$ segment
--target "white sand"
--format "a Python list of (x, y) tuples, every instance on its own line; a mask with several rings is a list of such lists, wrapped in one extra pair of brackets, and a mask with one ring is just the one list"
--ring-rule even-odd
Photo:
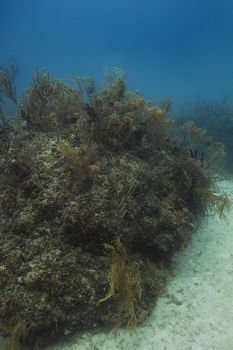
[[(173, 258), (173, 272), (168, 284), (166, 292), (159, 300), (151, 316), (142, 326), (137, 328), (131, 335), (124, 330), (120, 332), (115, 341), (111, 335), (106, 333), (77, 335), (57, 345), (47, 348), (51, 350), (131, 350), (137, 349), (150, 350), (233, 350), (233, 207), (228, 216), (228, 223), (221, 220), (216, 216), (211, 217), (203, 223), (198, 231), (194, 236), (187, 249)], [(220, 187), (226, 192), (233, 201), (233, 182), (229, 180), (219, 182)]]

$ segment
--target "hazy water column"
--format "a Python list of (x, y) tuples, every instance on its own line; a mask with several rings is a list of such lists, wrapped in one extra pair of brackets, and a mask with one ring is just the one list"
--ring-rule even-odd
[(90, 75), (99, 80), (103, 80), (103, 72), (106, 67), (115, 66), (123, 68), (127, 72), (130, 88), (137, 89), (151, 99), (159, 99), (166, 96), (172, 96), (176, 101), (181, 101), (187, 97), (200, 94), (205, 97), (218, 95), (224, 91), (228, 92), (232, 89), (233, 65), (233, 2), (225, 0), (126, 0), (15, 0), (10, 1), (0, 0), (0, 34), (1, 44), (0, 51), (1, 63), (18, 62), (21, 67), (21, 73), (19, 77), (18, 84), (20, 92), (28, 83), (31, 75), (36, 67), (40, 68), (45, 67), (57, 77), (67, 78), (71, 75)]

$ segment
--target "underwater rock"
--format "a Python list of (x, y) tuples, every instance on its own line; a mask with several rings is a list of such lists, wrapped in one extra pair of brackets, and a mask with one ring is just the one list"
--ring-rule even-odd
[[(21, 322), (28, 328), (20, 342), (31, 345), (45, 345), (63, 335), (72, 332), (102, 327), (111, 328), (129, 323), (142, 322), (146, 315), (151, 311), (157, 297), (164, 287), (167, 274), (167, 263), (174, 252), (184, 247), (189, 239), (196, 221), (206, 212), (210, 199), (218, 209), (218, 201), (210, 195), (211, 179), (199, 160), (191, 157), (190, 152), (169, 133), (172, 121), (165, 108), (153, 106), (141, 96), (127, 91), (126, 82), (121, 74), (109, 80), (103, 90), (96, 91), (90, 81), (76, 80), (78, 88), (71, 88), (61, 81), (56, 81), (44, 73), (37, 72), (30, 89), (19, 103), (19, 113), (10, 131), (10, 144), (2, 143), (0, 167), (0, 281), (1, 293), (0, 298), (1, 332), (9, 337), (13, 328)], [(220, 210), (224, 210), (229, 203), (222, 201)], [(122, 291), (126, 291), (127, 298), (122, 298)], [(105, 247), (111, 247), (112, 257)], [(137, 295), (132, 289), (137, 288)]]

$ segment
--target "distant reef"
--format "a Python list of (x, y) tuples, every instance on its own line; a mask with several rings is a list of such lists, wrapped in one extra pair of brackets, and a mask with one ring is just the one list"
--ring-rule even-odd
[(73, 332), (100, 328), (113, 330), (116, 335), (119, 327), (127, 326), (131, 328), (144, 320), (154, 307), (157, 297), (164, 289), (172, 255), (185, 247), (196, 225), (209, 210), (216, 210), (222, 218), (230, 204), (226, 195), (217, 193), (204, 159), (191, 144), (191, 139), (203, 140), (205, 134), (192, 123), (183, 128), (190, 138), (179, 137), (173, 130), (173, 121), (169, 112), (170, 100), (163, 101), (159, 106), (155, 106), (138, 94), (128, 91), (124, 73), (118, 69), (111, 69), (102, 89), (96, 89), (94, 81), (89, 78), (73, 77), (73, 88), (63, 81), (54, 79), (44, 71), (35, 73), (29, 90), (17, 102), (15, 87), (15, 66), (0, 69), (0, 101), (7, 97), (17, 104), (17, 115), (9, 120), (4, 115), (4, 108), (1, 108), (0, 143), (0, 331), (6, 338), (6, 349), (19, 349), (22, 343), (31, 349), (46, 345)]

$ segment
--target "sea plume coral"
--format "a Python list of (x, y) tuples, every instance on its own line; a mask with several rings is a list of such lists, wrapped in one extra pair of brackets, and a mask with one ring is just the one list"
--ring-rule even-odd
[(132, 327), (136, 325), (137, 319), (135, 308), (137, 302), (140, 298), (142, 293), (141, 280), (140, 276), (139, 265), (135, 262), (129, 262), (128, 260), (126, 251), (119, 238), (112, 245), (108, 244), (104, 244), (105, 248), (111, 251), (111, 268), (108, 276), (109, 286), (109, 290), (104, 298), (99, 300), (98, 305), (104, 302), (113, 297), (117, 298), (118, 305), (117, 316), (117, 322), (116, 326), (115, 331), (119, 328), (122, 322), (125, 318), (128, 319), (127, 323), (128, 327)]

